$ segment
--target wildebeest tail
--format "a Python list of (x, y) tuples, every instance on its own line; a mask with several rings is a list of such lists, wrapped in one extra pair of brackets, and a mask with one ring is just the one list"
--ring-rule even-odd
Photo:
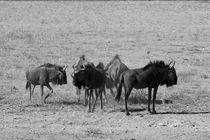
[(120, 79), (120, 83), (118, 88), (116, 97), (115, 98), (116, 101), (119, 101), (121, 96), (122, 88), (122, 84), (124, 83), (124, 79), (123, 74), (121, 74)]
[(31, 85), (29, 81), (27, 81), (26, 84), (25, 88), (28, 89), (30, 86)]

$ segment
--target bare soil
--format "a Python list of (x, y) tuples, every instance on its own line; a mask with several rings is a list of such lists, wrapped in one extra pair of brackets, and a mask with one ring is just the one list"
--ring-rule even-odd
[[(0, 139), (4, 140), (11, 139), (103, 139), (196, 139), (210, 139), (210, 63), (210, 6), (208, 2), (202, 1), (197, 2), (193, 1), (188, 2), (180, 1), (104, 1), (28, 1), (10, 2), (2, 1), (0, 4)], [(129, 108), (131, 112), (131, 116), (126, 116), (124, 110), (124, 101), (115, 102), (108, 89), (107, 91), (108, 101), (104, 107), (105, 111), (100, 111), (99, 102), (94, 113), (87, 113), (87, 108), (83, 105), (84, 101), (77, 102), (77, 98), (70, 74), (72, 73), (72, 65), (77, 62), (79, 58), (84, 53), (88, 60), (96, 64), (100, 61), (107, 64), (115, 54), (119, 54), (123, 61), (130, 68), (139, 68), (144, 66), (151, 60), (163, 60), (168, 63), (171, 59), (176, 61), (175, 67), (177, 71), (178, 79), (178, 85), (170, 88), (162, 87), (158, 90), (158, 100), (156, 108), (158, 114), (154, 115), (149, 114), (147, 110), (147, 95), (146, 90), (133, 90), (129, 104)], [(67, 70), (68, 78), (68, 84), (61, 86), (53, 86), (54, 94), (47, 100), (47, 104), (42, 105), (40, 102), (40, 90), (37, 86), (32, 102), (29, 101), (29, 91), (25, 91), (25, 69), (30, 66), (37, 66), (46, 62), (69, 65)], [(45, 93), (50, 92), (46, 88)], [(165, 99), (167, 103), (161, 102)]]

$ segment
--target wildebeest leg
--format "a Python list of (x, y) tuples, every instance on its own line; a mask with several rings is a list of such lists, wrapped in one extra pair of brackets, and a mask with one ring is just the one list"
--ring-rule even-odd
[(31, 100), (32, 91), (31, 90), (31, 83), (29, 86), (30, 96), (29, 100), (30, 99)]
[(76, 93), (78, 96), (78, 104), (80, 101), (81, 90), (78, 88), (76, 88)]
[(44, 104), (46, 100), (53, 92), (53, 90), (49, 84), (46, 85), (49, 90), (51, 90), (50, 94), (49, 92), (48, 94), (44, 99)]
[(113, 97), (114, 96), (115, 98), (115, 95), (112, 89), (112, 88), (111, 86), (110, 91)]
[(88, 103), (89, 109), (88, 107), (88, 112), (91, 112), (91, 97), (93, 93), (93, 89), (90, 89), (90, 92), (88, 96)]
[(32, 91), (32, 95), (34, 92), (34, 88), (35, 90), (36, 85), (33, 85)]
[(91, 102), (93, 105), (95, 100), (96, 96), (95, 98), (96, 95), (92, 93), (91, 97), (92, 95), (91, 99), (92, 98)]
[(153, 113), (156, 114), (155, 108), (156, 96), (156, 95), (158, 88), (159, 87), (155, 87), (153, 91)]
[(151, 112), (150, 108), (151, 96), (152, 88), (149, 87), (148, 90), (148, 110), (150, 114)]
[(85, 106), (87, 106), (88, 102), (88, 94), (89, 94), (87, 89), (85, 89), (85, 93), (84, 98)]
[[(99, 92), (100, 96), (101, 104), (101, 108), (103, 111), (103, 100), (102, 102), (103, 98), (102, 95), (102, 91)], [(107, 99), (105, 93), (106, 95), (105, 90), (104, 88), (104, 95), (107, 103)]]
[(130, 115), (127, 105), (127, 103), (130, 93), (132, 89), (132, 87), (128, 87), (128, 89), (126, 88), (127, 89), (125, 95), (125, 112), (127, 116)]
[(93, 107), (92, 112), (94, 112), (96, 103), (97, 103), (98, 96), (98, 92), (96, 88), (95, 91), (95, 96), (96, 96)]
[(44, 90), (43, 92), (44, 85), (40, 85), (41, 93), (41, 102), (43, 105), (43, 98)]
[(106, 104), (108, 101), (106, 95), (106, 91), (105, 87), (101, 88), (103, 89), (101, 92), (101, 97), (102, 95), (102, 91), (104, 94)]
[(117, 91), (118, 89), (118, 87), (116, 83), (114, 84), (116, 89)]
[(33, 85), (32, 91), (30, 95), (30, 99), (31, 101), (31, 97), (34, 93), (34, 90), (36, 86), (37, 85)]

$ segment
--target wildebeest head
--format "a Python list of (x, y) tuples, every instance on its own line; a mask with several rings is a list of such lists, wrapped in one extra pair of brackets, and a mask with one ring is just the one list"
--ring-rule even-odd
[(67, 80), (66, 69), (68, 66), (62, 66), (54, 64), (49, 63), (45, 63), (45, 64), (38, 66), (40, 67), (44, 67), (54, 69), (56, 75), (52, 76), (55, 78), (51, 79), (53, 84), (57, 84), (61, 85), (63, 84), (67, 84)]
[(80, 70), (79, 72), (72, 74), (73, 81), (73, 85), (79, 88), (80, 89), (82, 88), (80, 87), (85, 87), (87, 82), (89, 78), (89, 75), (87, 74), (89, 74), (87, 69), (82, 69), (84, 70)]
[(85, 55), (83, 55), (79, 58), (81, 59), (76, 63), (78, 64), (74, 64), (73, 67), (74, 73), (76, 73), (80, 71), (82, 69), (83, 69), (84, 66), (88, 64), (88, 63), (85, 58)]
[[(165, 72), (164, 85), (165, 83), (167, 87), (169, 87), (177, 84), (177, 78), (176, 71), (174, 67), (175, 63), (175, 61), (171, 61), (168, 65), (167, 64), (165, 68), (166, 70)], [(172, 67), (171, 65), (172, 63)]]
[[(171, 61), (168, 66), (167, 71), (167, 80), (166, 85), (167, 87), (172, 86), (177, 84), (177, 78), (178, 80), (176, 73), (176, 71), (174, 67), (175, 63), (175, 61)], [(172, 65), (172, 66), (169, 65), (173, 64)]]
[[(152, 81), (152, 84), (158, 85), (161, 84), (159, 85), (164, 85), (164, 83), (167, 87), (172, 86), (177, 84), (177, 78), (176, 71), (174, 67), (175, 63), (176, 62), (172, 61), (168, 64), (165, 64), (164, 61), (153, 61), (155, 62), (151, 62), (143, 68), (141, 69), (146, 73), (144, 74), (149, 74), (149, 72), (152, 76), (149, 78), (149, 81)], [(172, 67), (171, 65), (172, 63)]]
[(62, 85), (63, 84), (67, 84), (67, 78), (66, 71), (65, 71), (67, 67), (68, 66), (62, 66), (64, 67), (59, 67), (59, 71), (61, 72), (58, 76), (59, 81), (60, 80), (59, 84)]

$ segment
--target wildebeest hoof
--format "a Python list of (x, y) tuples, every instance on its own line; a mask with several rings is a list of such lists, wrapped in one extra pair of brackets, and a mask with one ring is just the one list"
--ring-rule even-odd
[(101, 109), (101, 113), (105, 112), (105, 110), (103, 109)]
[(131, 114), (128, 112), (126, 112), (126, 116), (129, 116)]
[(154, 110), (153, 109), (153, 114), (157, 114), (158, 113)]
[(154, 113), (150, 110), (148, 110), (149, 114), (153, 114)]

